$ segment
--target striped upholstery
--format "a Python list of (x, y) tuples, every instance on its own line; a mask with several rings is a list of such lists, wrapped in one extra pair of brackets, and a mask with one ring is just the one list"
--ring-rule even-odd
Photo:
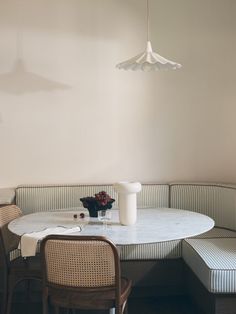
[(137, 204), (138, 208), (159, 208), (163, 207), (164, 208), (168, 208), (169, 206), (169, 185), (165, 184), (142, 184), (142, 188), (141, 192), (137, 194)]
[[(139, 260), (148, 260), (171, 259), (176, 259), (182, 257), (182, 243), (181, 245), (182, 240), (175, 240), (169, 241), (156, 243), (138, 244), (117, 246), (119, 250), (120, 260), (124, 261)], [(40, 242), (39, 242), (36, 250), (38, 254), (40, 251)]]
[(207, 215), (214, 219), (216, 226), (224, 227), (232, 229), (236, 229), (236, 186), (219, 185), (189, 184), (171, 184), (170, 189), (170, 193), (171, 197), (170, 202), (170, 207), (189, 210), (199, 212)]
[(173, 241), (169, 241), (156, 243), (142, 244), (128, 245), (124, 245), (119, 247), (120, 255), (120, 259), (123, 260), (148, 260), (167, 259), (171, 259), (180, 258), (182, 254), (181, 253), (181, 240), (175, 240)]
[[(20, 207), (24, 214), (35, 212), (46, 211), (58, 210), (63, 209), (71, 209), (80, 207), (84, 207), (83, 206), (80, 200), (80, 197), (91, 196), (100, 191), (104, 190), (113, 198), (117, 199), (117, 195), (111, 185), (43, 185), (27, 186), (17, 186), (16, 193), (16, 204)], [(116, 205), (114, 202), (114, 208)]]
[(217, 228), (214, 228), (213, 231), (206, 233), (202, 239), (198, 238), (185, 239), (182, 244), (182, 254), (183, 258), (187, 264), (197, 276), (206, 288), (209, 291), (213, 293), (236, 293), (236, 232)]
[[(90, 196), (103, 190), (107, 192), (110, 196), (117, 201), (112, 205), (118, 208), (118, 195), (114, 190), (112, 185), (43, 185), (27, 186), (17, 186), (16, 193), (16, 204), (20, 207), (24, 214), (35, 212), (44, 211), (66, 209), (70, 209), (82, 207), (80, 200), (81, 197)], [(153, 207), (168, 207), (169, 197), (169, 186), (165, 184), (144, 184), (142, 187), (142, 191), (138, 194), (137, 203), (138, 208)]]
[(9, 256), (10, 254), (9, 258), (11, 262), (13, 260), (16, 259), (21, 256), (21, 252), (20, 249), (16, 249), (12, 251), (10, 251)]
[(236, 232), (232, 230), (225, 229), (223, 228), (215, 227), (209, 231), (204, 233), (197, 236), (191, 237), (194, 238), (205, 238), (203, 239), (210, 238), (232, 238), (236, 237)]

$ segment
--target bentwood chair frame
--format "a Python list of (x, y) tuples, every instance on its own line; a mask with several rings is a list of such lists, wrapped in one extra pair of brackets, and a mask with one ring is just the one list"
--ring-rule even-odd
[[(1, 314), (10, 314), (11, 310), (11, 306), (13, 294), (16, 285), (22, 281), (28, 281), (34, 279), (41, 280), (41, 273), (39, 265), (37, 266), (34, 264), (32, 267), (32, 259), (28, 259), (26, 260), (19, 256), (11, 260), (10, 255), (11, 252), (17, 249), (19, 241), (18, 237), (9, 231), (7, 226), (9, 222), (21, 216), (22, 214), (21, 209), (14, 205), (8, 205), (6, 206), (0, 207), (0, 267), (2, 271), (3, 281), (3, 293), (1, 305)], [(29, 293), (29, 284), (27, 287), (27, 293)]]
[[(131, 280), (121, 277), (121, 273), (119, 255), (116, 246), (107, 238), (100, 236), (83, 236), (49, 235), (41, 242), (41, 252), (43, 276), (43, 314), (47, 314), (49, 303), (53, 305), (57, 313), (59, 313), (60, 308), (88, 310), (108, 310), (115, 307), (115, 314), (124, 313), (128, 297), (131, 291)], [(108, 274), (103, 271), (108, 268)], [(105, 265), (101, 266), (101, 259)], [(112, 260), (108, 259), (112, 256)]]

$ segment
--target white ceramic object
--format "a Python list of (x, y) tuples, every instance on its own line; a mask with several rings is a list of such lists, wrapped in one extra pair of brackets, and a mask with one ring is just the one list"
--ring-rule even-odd
[(145, 51), (130, 59), (120, 63), (115, 66), (119, 69), (129, 70), (138, 71), (136, 70), (146, 71), (150, 71), (163, 70), (161, 69), (167, 70), (171, 69), (173, 70), (181, 68), (181, 64), (175, 62), (167, 59), (161, 56), (152, 50), (151, 42), (149, 40), (147, 43), (146, 49)]
[(113, 185), (114, 189), (118, 192), (119, 214), (119, 219), (121, 224), (124, 225), (131, 225), (135, 224), (137, 217), (137, 196), (136, 194), (141, 191), (141, 184), (138, 182), (119, 182)]

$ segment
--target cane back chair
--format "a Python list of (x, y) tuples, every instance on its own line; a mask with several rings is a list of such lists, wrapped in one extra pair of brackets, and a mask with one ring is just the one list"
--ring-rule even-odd
[(43, 277), (43, 314), (47, 314), (49, 302), (53, 306), (58, 314), (61, 308), (87, 310), (107, 310), (115, 307), (115, 314), (124, 313), (128, 297), (131, 291), (131, 280), (121, 277), (120, 270), (120, 262), (118, 252), (116, 246), (109, 240), (101, 236), (77, 236), (55, 235), (50, 235), (43, 240), (41, 244), (41, 250)]
[(30, 281), (28, 280), (35, 279), (40, 280), (41, 278), (40, 262), (33, 258), (23, 259), (20, 254), (13, 259), (11, 259), (11, 252), (13, 252), (17, 249), (19, 241), (18, 237), (9, 231), (7, 226), (9, 222), (21, 216), (22, 214), (21, 210), (17, 206), (13, 205), (7, 205), (9, 206), (0, 207), (0, 267), (3, 279), (2, 290), (1, 314), (10, 314), (11, 309), (11, 305), (14, 289), (18, 283), (25, 280)]

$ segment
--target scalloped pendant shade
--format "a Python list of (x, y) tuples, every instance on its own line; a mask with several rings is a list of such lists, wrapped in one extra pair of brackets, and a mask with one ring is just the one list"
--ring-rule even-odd
[(154, 52), (153, 52), (151, 43), (149, 39), (149, 0), (147, 0), (147, 43), (146, 50), (132, 58), (118, 64), (115, 66), (119, 69), (129, 70), (138, 71), (136, 70), (146, 71), (167, 70), (171, 69), (173, 70), (181, 68), (182, 65), (173, 61), (167, 59)]

